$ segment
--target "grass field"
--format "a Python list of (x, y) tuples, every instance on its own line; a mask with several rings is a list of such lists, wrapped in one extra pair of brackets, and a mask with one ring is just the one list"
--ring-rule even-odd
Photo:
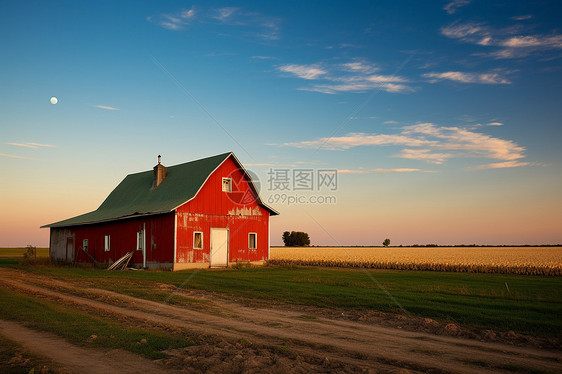
[[(24, 247), (19, 247), (21, 248), (0, 248), (0, 258), (8, 258), (23, 257), (24, 253), (28, 250)], [(49, 249), (47, 248), (37, 248), (37, 257), (48, 257), (49, 253)]]
[(1, 256), (0, 266), (12, 267), (57, 278), (81, 282), (86, 286), (93, 286), (155, 301), (165, 301), (171, 294), (154, 286), (162, 283), (185, 288), (202, 290), (278, 304), (291, 304), (348, 310), (371, 310), (403, 314), (400, 306), (412, 315), (453, 322), (478, 329), (513, 330), (524, 333), (562, 338), (562, 322), (559, 317), (562, 313), (562, 277), (526, 276), (510, 274), (489, 274), (351, 269), (313, 267), (275, 266), (219, 270), (198, 270), (181, 272), (131, 271), (112, 272), (96, 269), (47, 266), (24, 266), (19, 264), (20, 257)]
[(539, 275), (562, 275), (562, 247), (387, 247), (272, 247), (270, 253), (271, 263), (281, 265), (298, 265), (344, 267), (358, 267), (388, 269), (450, 271), (486, 273), (505, 273)]
[[(22, 260), (25, 255), (23, 254), (27, 252), (27, 248), (0, 248), (0, 266), (5, 265), (15, 265), (19, 264)], [(37, 248), (36, 251), (37, 259), (42, 260), (48, 258), (49, 254), (49, 248)]]
[[(35, 298), (4, 289), (0, 289), (0, 316), (5, 319), (9, 319), (22, 322), (27, 326), (44, 331), (48, 331), (63, 336), (72, 342), (82, 346), (86, 342), (90, 345), (108, 348), (122, 348), (154, 359), (167, 357), (161, 352), (166, 349), (189, 346), (192, 342), (177, 337), (159, 330), (127, 326), (111, 320), (50, 301)], [(138, 344), (142, 340), (147, 342), (143, 344)], [(97, 337), (91, 340), (92, 335)], [(67, 321), (73, 321), (70, 325)]]
[[(170, 297), (169, 292), (155, 290), (157, 285), (162, 283), (189, 289), (198, 289), (278, 304), (292, 304), (344, 310), (371, 310), (402, 314), (401, 306), (411, 315), (452, 322), (477, 329), (509, 330), (548, 337), (561, 338), (562, 322), (559, 317), (562, 313), (562, 277), (526, 276), (491, 274), (446, 273), (380, 270), (339, 269), (308, 267), (276, 267), (176, 272), (138, 272), (125, 271), (111, 272), (103, 270), (37, 266), (24, 268), (28, 271), (63, 279), (81, 282), (86, 286), (93, 286), (155, 301), (163, 301)], [(23, 268), (6, 262), (4, 266)]]
[[(303, 347), (312, 355), (306, 363), (299, 361), (294, 365), (313, 365), (311, 371), (326, 370), (326, 360), (336, 365), (342, 345), (356, 353), (370, 368), (374, 360), (363, 349), (383, 342), (394, 349), (401, 346), (400, 359), (390, 360), (384, 356), (374, 363), (430, 372), (442, 363), (428, 360), (426, 354), (448, 356), (447, 364), (466, 366), (475, 371), (483, 368), (518, 373), (545, 373), (556, 372), (545, 368), (557, 364), (527, 355), (525, 361), (512, 364), (511, 343), (530, 348), (539, 346), (558, 351), (562, 338), (562, 277), (521, 275), (290, 266), (237, 267), (176, 272), (162, 271), (110, 271), (88, 267), (54, 266), (45, 261), (23, 263), (21, 252), (15, 257), (0, 257), (0, 293), (0, 319), (13, 321), (35, 330), (52, 332), (76, 346), (107, 349), (118, 348), (154, 359), (162, 359), (168, 367), (196, 367), (204, 371), (210, 368), (239, 368), (242, 362), (262, 362), (261, 371), (290, 360), (300, 360)], [(42, 357), (19, 353), (22, 348), (7, 341), (7, 348), (0, 350), (0, 357), (6, 360), (0, 371), (13, 372), (20, 365), (25, 373), (48, 364)], [(348, 336), (351, 326), (370, 333)], [(504, 347), (487, 352), (489, 340)], [(504, 356), (479, 359), (481, 349), (490, 354)], [(424, 343), (420, 339), (431, 341), (433, 350), (418, 347)], [(453, 336), (458, 340), (453, 347), (449, 341)], [(288, 366), (280, 366), (279, 372), (288, 371)], [(161, 315), (159, 305), (168, 304)], [(401, 333), (414, 335), (406, 340)], [(305, 344), (303, 339), (318, 340)], [(200, 360), (186, 362), (186, 357)], [(177, 288), (183, 289), (191, 292), (177, 292)]]

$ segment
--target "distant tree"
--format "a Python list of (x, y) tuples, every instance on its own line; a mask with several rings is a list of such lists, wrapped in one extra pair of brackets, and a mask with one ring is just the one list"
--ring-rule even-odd
[(308, 234), (304, 232), (295, 232), (295, 245), (298, 246), (309, 246), (310, 244), (310, 239)]
[(391, 239), (387, 238), (383, 241), (382, 245), (383, 243), (383, 246), (388, 247), (390, 244), (390, 240)]
[(296, 246), (309, 246), (310, 244), (310, 239), (308, 234), (304, 232), (299, 232), (293, 231), (289, 233), (288, 231), (285, 231), (282, 236), (283, 241), (285, 245), (285, 246), (289, 247)]
[(291, 240), (290, 233), (289, 231), (285, 231), (284, 233), (283, 231), (282, 239), (284, 243), (285, 246), (292, 246), (291, 244)]

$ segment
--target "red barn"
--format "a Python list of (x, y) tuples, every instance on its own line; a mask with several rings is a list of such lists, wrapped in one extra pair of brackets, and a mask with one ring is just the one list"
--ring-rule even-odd
[(73, 218), (43, 226), (50, 228), (50, 255), (53, 260), (68, 262), (89, 262), (112, 263), (127, 253), (134, 251), (130, 264), (139, 267), (155, 269), (160, 268), (179, 270), (195, 267), (224, 267), (231, 263), (240, 262), (262, 263), (269, 258), (269, 217), (279, 213), (263, 203), (250, 176), (232, 152), (164, 168), (160, 161), (152, 170), (128, 175), (109, 195), (97, 210)]

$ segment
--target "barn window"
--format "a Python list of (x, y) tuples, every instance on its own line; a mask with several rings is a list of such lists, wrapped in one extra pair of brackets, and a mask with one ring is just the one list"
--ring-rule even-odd
[(105, 235), (104, 240), (104, 250), (106, 251), (110, 251), (110, 235)]
[(88, 250), (88, 239), (83, 239), (83, 244), (82, 246), (83, 250), (87, 252)]
[(227, 192), (232, 192), (232, 179), (230, 178), (222, 178), (222, 191)]
[(249, 241), (248, 243), (249, 249), (256, 249), (257, 247), (257, 233), (249, 233)]
[(203, 233), (201, 232), (194, 232), (193, 243), (193, 248), (196, 249), (202, 249), (203, 247)]
[(137, 232), (137, 250), (143, 250), (144, 248), (144, 231), (142, 230)]

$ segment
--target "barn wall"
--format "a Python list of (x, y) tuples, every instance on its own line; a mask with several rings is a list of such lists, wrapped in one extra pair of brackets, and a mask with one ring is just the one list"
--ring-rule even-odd
[[(145, 226), (145, 243), (147, 268), (173, 267), (174, 237), (174, 213), (159, 215), (142, 217), (105, 223), (72, 227), (64, 230), (67, 235), (69, 233), (75, 237), (75, 253), (79, 262), (93, 262), (81, 249), (84, 238), (88, 240), (88, 252), (97, 262), (106, 263), (112, 263), (130, 251), (134, 250), (134, 254), (129, 264), (133, 265), (142, 266), (143, 262), (142, 251), (137, 250), (137, 232)], [(104, 235), (110, 235), (110, 251), (104, 251)], [(51, 240), (52, 247), (54, 242), (58, 243), (64, 240), (52, 239), (63, 234), (53, 234), (62, 229), (52, 229), (53, 236)], [(60, 244), (57, 244), (56, 251), (59, 252)]]
[(68, 238), (74, 238), (74, 234), (71, 230), (64, 228), (52, 228), (50, 236), (50, 247), (49, 251), (51, 259), (57, 261), (68, 262), (72, 262), (74, 258), (67, 258), (67, 242)]
[[(255, 197), (252, 193), (248, 183), (230, 157), (212, 174), (194, 199), (177, 209), (177, 237), (176, 260), (177, 264), (200, 263), (208, 263), (210, 258), (210, 228), (229, 228), (229, 262), (263, 261), (268, 259), (268, 226), (269, 212), (257, 204)], [(203, 249), (193, 249), (193, 239), (194, 231), (203, 231)], [(232, 178), (233, 182), (232, 193), (222, 192), (222, 177)], [(257, 233), (257, 249), (248, 249), (248, 236), (250, 232)]]

